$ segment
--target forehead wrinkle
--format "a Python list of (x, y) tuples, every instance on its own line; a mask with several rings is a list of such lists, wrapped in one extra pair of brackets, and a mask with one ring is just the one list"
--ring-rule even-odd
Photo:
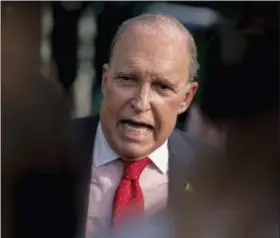
[(167, 74), (150, 71), (146, 70), (147, 71), (139, 70), (138, 70), (134, 68), (127, 68), (127, 70), (120, 70), (115, 74), (122, 74), (126, 75), (126, 74), (137, 78), (142, 80), (144, 79), (149, 82), (159, 82), (166, 83), (171, 86), (175, 87), (176, 86), (178, 87), (180, 83), (177, 79), (176, 81), (173, 76), (174, 75), (169, 75)]
[[(160, 75), (166, 75), (170, 78), (173, 78), (174, 72), (180, 71), (178, 73), (186, 70), (186, 81), (188, 80), (188, 65), (190, 61), (187, 44), (188, 38), (179, 31), (178, 28), (167, 26), (169, 27), (158, 27), (142, 24), (144, 23), (134, 23), (127, 27), (125, 31), (120, 35), (119, 39), (116, 43), (113, 57), (111, 62), (117, 70), (125, 70), (128, 72), (142, 72), (143, 70), (147, 70), (153, 72), (154, 68), (153, 62), (160, 65), (160, 72), (154, 72)], [(161, 45), (162, 47), (155, 49), (149, 47), (149, 42), (154, 43), (156, 46)], [(160, 59), (160, 64), (154, 57)], [(169, 34), (173, 32), (176, 34)], [(176, 70), (173, 70), (175, 66)]]
[[(171, 67), (178, 67), (178, 65), (182, 65), (186, 69), (189, 61), (186, 53), (182, 55), (182, 49), (176, 48), (171, 44), (161, 44), (163, 47), (163, 49), (156, 46), (156, 48), (152, 48), (149, 43), (152, 39), (148, 41), (144, 39), (141, 45), (141, 40), (138, 40), (139, 44), (135, 43), (130, 45), (125, 42), (116, 49), (116, 53), (111, 62), (116, 66), (123, 68), (140, 70), (143, 69), (152, 69), (156, 67), (160, 66), (161, 71), (169, 71)], [(155, 46), (157, 43), (155, 41)], [(125, 47), (126, 49), (121, 48)], [(167, 46), (170, 45), (170, 47)]]

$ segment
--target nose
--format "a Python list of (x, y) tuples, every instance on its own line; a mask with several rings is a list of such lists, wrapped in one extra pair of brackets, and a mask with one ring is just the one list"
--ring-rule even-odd
[(142, 85), (137, 92), (136, 96), (132, 99), (131, 104), (133, 108), (136, 112), (144, 112), (149, 110), (150, 108), (151, 94), (150, 89), (148, 85)]

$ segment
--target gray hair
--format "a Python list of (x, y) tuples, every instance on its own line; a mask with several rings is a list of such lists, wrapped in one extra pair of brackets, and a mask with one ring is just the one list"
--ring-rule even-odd
[(189, 72), (189, 82), (194, 81), (196, 76), (197, 76), (197, 72), (199, 68), (199, 64), (197, 60), (197, 51), (194, 39), (190, 32), (186, 29), (184, 25), (179, 22), (178, 20), (173, 17), (160, 13), (145, 13), (130, 19), (121, 24), (117, 31), (117, 32), (112, 41), (110, 50), (109, 55), (109, 64), (113, 55), (115, 45), (121, 36), (127, 29), (131, 25), (135, 23), (140, 23), (145, 24), (151, 26), (151, 25), (160, 28), (166, 27), (166, 26), (170, 27), (170, 26), (174, 27), (180, 31), (186, 36), (187, 40), (188, 54), (190, 55)]

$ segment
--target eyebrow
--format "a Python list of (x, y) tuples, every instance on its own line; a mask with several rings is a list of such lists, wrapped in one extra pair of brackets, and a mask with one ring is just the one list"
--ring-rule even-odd
[[(154, 82), (159, 83), (163, 83), (173, 88), (177, 88), (179, 86), (174, 82), (173, 82), (169, 79), (168, 78), (163, 76), (156, 73), (152, 73), (151, 75)], [(118, 77), (125, 76), (129, 76), (135, 79), (138, 79), (143, 78), (143, 74), (136, 72), (126, 71), (128, 72), (120, 71), (116, 73), (117, 78)]]
[(141, 77), (140, 74), (133, 72), (129, 71), (125, 72), (123, 71), (119, 71), (115, 73), (116, 78), (117, 77), (128, 76), (135, 78), (140, 78)]

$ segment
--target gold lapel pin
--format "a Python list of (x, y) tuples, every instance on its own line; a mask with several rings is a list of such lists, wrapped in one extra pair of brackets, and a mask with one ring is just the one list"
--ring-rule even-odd
[(193, 186), (189, 183), (191, 182), (187, 182), (187, 183), (185, 187), (185, 191), (189, 193), (192, 193), (193, 191)]

